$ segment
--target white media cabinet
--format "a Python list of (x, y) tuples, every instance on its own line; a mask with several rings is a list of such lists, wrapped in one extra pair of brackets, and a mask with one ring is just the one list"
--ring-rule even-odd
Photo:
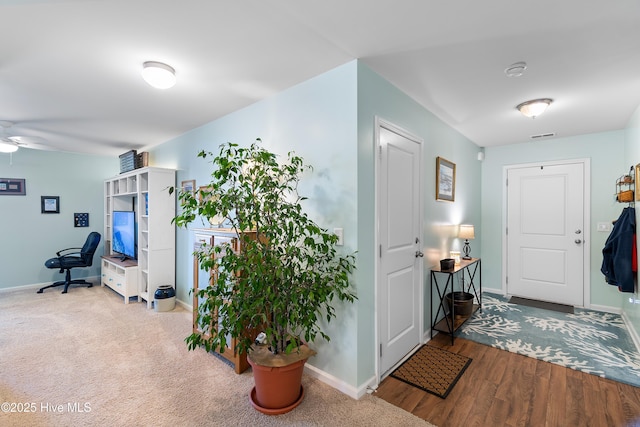
[[(104, 184), (105, 206), (104, 230), (105, 252), (102, 268), (115, 272), (113, 276), (124, 277), (125, 283), (120, 287), (129, 293), (135, 287), (139, 300), (145, 300), (148, 308), (152, 308), (155, 291), (161, 285), (175, 286), (175, 225), (171, 222), (175, 215), (175, 193), (169, 194), (169, 188), (175, 185), (175, 170), (152, 167), (146, 167), (127, 172), (106, 180)], [(113, 261), (112, 241), (112, 214), (114, 210), (134, 211), (137, 228), (137, 266), (129, 266), (125, 268)], [(123, 275), (116, 274), (120, 267), (126, 270)], [(125, 295), (125, 303), (129, 300)], [(128, 279), (135, 281), (130, 284)]]
[(109, 287), (124, 297), (124, 303), (128, 305), (130, 297), (138, 296), (138, 302), (142, 301), (138, 287), (138, 268), (136, 260), (129, 260), (121, 261), (118, 257), (110, 256), (102, 256), (101, 261), (101, 285)]

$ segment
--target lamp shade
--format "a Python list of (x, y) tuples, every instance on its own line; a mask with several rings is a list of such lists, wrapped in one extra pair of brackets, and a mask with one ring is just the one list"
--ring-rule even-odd
[(173, 87), (176, 83), (175, 70), (170, 66), (160, 62), (148, 61), (143, 63), (142, 75), (144, 80), (153, 87), (160, 89), (167, 89)]
[(545, 112), (548, 106), (552, 103), (552, 99), (546, 98), (541, 99), (537, 99), (524, 102), (520, 104), (516, 107), (523, 115), (530, 118), (534, 118), (540, 115)]
[(460, 225), (459, 228), (459, 233), (458, 237), (464, 239), (474, 239), (474, 226), (472, 225)]
[(0, 153), (12, 153), (17, 151), (19, 147), (15, 144), (10, 143), (0, 140)]

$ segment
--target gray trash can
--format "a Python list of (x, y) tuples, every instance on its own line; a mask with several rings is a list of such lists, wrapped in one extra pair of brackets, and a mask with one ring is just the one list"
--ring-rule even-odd
[(173, 310), (175, 307), (175, 291), (173, 287), (168, 285), (161, 285), (156, 289), (154, 296), (154, 308), (156, 312), (164, 312)]

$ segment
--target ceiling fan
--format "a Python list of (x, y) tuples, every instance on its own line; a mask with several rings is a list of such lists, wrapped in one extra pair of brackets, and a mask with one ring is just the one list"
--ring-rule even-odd
[(38, 149), (49, 149), (46, 146), (41, 144), (45, 140), (39, 137), (19, 136), (12, 136), (7, 133), (7, 129), (11, 128), (15, 124), (12, 121), (0, 120), (0, 127), (2, 128), (0, 134), (0, 153), (12, 153), (18, 150), (20, 147)]

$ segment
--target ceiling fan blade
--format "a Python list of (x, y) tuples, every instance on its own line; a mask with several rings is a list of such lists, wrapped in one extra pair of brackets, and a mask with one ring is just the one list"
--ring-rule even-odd
[(8, 140), (12, 142), (18, 146), (23, 148), (27, 148), (45, 150), (50, 150), (51, 148), (46, 145), (46, 140), (40, 137), (18, 136), (12, 136), (7, 138)]

